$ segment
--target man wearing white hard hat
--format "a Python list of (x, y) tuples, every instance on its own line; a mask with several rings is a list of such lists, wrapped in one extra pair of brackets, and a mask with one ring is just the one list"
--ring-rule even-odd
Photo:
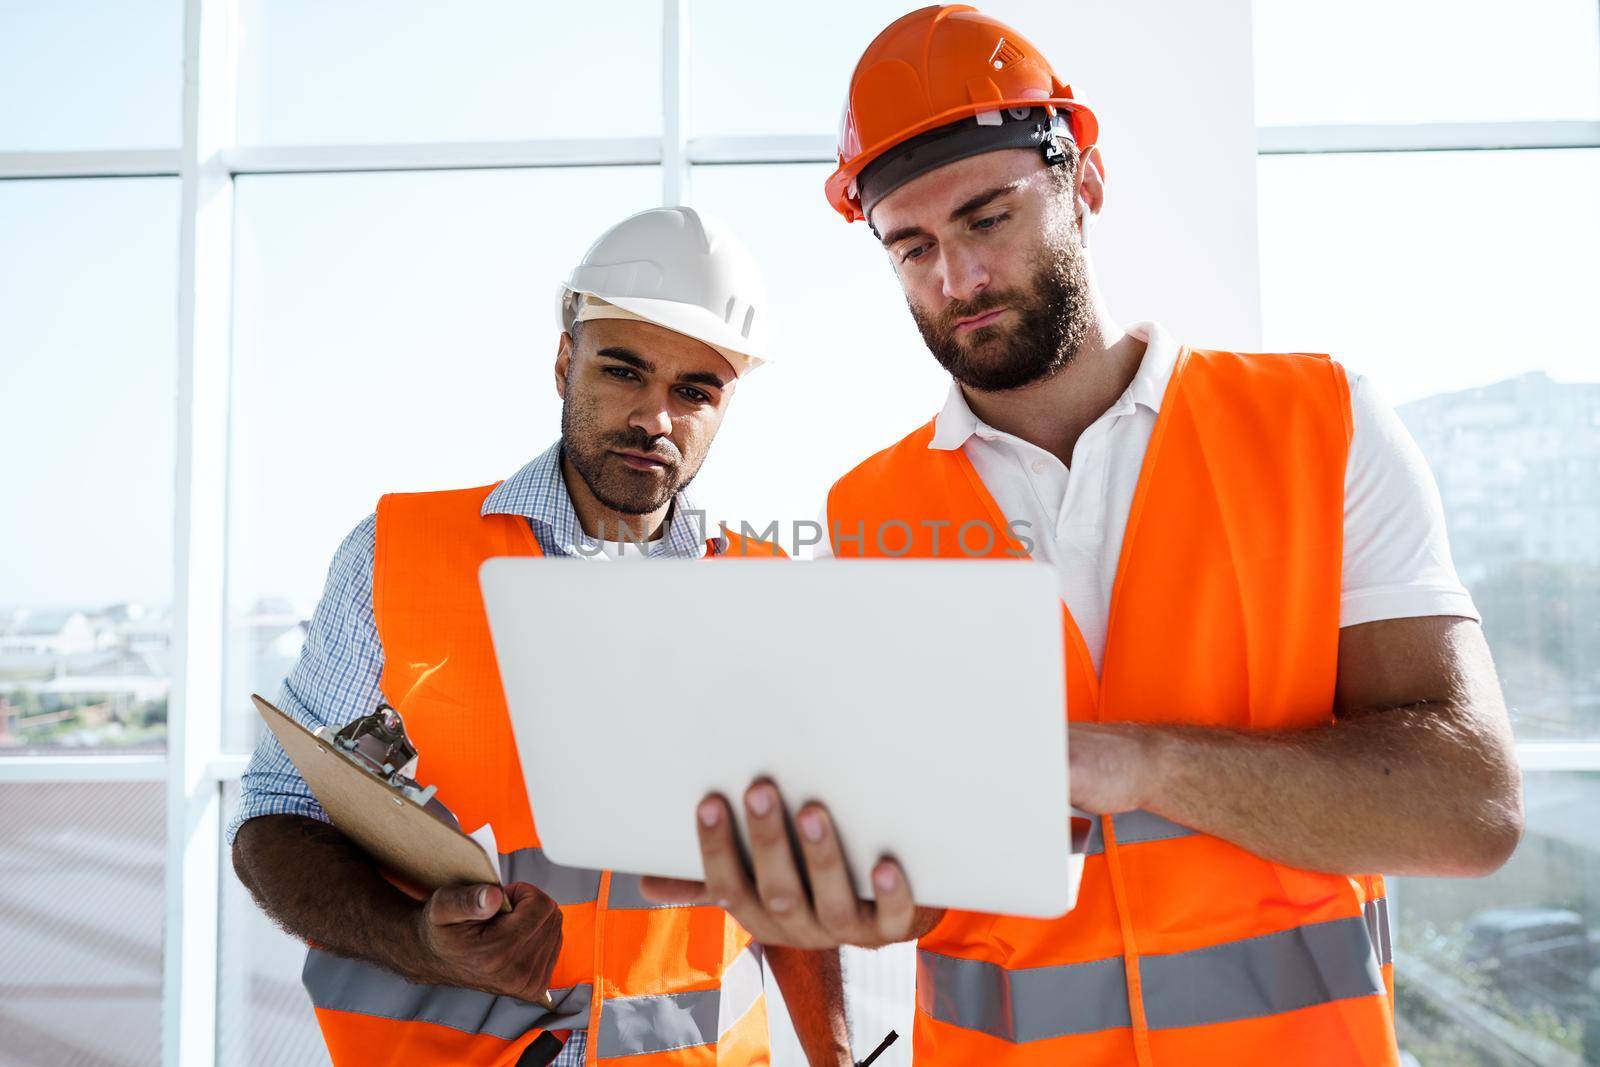
[[(300, 657), (278, 696), (279, 705), (309, 728), (341, 726), (387, 704), (398, 711), (421, 758), (417, 776), (469, 831), (488, 823), (495, 832), (504, 885), (449, 887), (430, 894), (404, 891), (334, 827), (271, 733), (265, 733), (241, 782), (242, 796), (229, 831), (236, 871), (262, 908), (285, 929), (311, 944), (303, 977), (335, 1064), (595, 1064), (648, 1054), (651, 1065), (767, 1063), (768, 1053), (759, 946), (719, 907), (661, 907), (645, 899), (634, 876), (561, 867), (544, 858), (518, 762), (475, 575), (491, 555), (540, 555), (604, 560), (782, 555), (770, 545), (709, 529), (687, 495), (742, 377), (763, 361), (768, 309), (754, 260), (725, 226), (688, 208), (660, 208), (630, 217), (600, 236), (560, 290), (554, 384), (563, 405), (561, 438), (507, 480), (471, 489), (387, 495), (338, 549)], [(766, 958), (795, 1005), (794, 1025), (812, 1063), (850, 1063), (836, 954), (777, 949)], [(593, 764), (596, 796), (608, 789), (603, 759), (586, 745), (551, 737)]]

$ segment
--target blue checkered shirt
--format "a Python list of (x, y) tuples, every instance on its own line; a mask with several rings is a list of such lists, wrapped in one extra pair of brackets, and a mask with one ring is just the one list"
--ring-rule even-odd
[[(278, 693), (276, 705), (311, 730), (323, 724), (335, 729), (374, 710), (385, 698), (379, 686), (385, 660), (371, 602), (376, 544), (376, 515), (364, 519), (342, 543), (332, 559), (323, 596), (317, 605), (297, 661)], [(602, 558), (598, 541), (583, 532), (561, 473), (559, 441), (489, 493), (481, 509), (482, 515), (505, 514), (524, 516), (545, 556)], [(268, 814), (297, 814), (328, 822), (328, 817), (273, 734), (263, 729), (248, 767), (241, 777), (239, 800), (226, 832), (230, 847), (240, 825), (248, 819)], [(727, 551), (725, 537), (706, 538), (704, 515), (684, 492), (675, 498), (666, 536), (648, 544), (650, 558), (695, 558)], [(585, 1034), (575, 1031), (555, 1063), (561, 1067), (583, 1063)]]

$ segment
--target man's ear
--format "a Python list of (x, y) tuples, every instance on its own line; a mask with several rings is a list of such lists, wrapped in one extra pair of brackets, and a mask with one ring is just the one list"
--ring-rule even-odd
[(564, 400), (566, 396), (567, 381), (573, 356), (573, 339), (568, 332), (563, 331), (559, 337), (557, 357), (554, 366), (556, 391), (559, 398)]
[(1099, 214), (1102, 210), (1104, 198), (1104, 178), (1101, 155), (1098, 146), (1092, 146), (1081, 155), (1078, 170), (1076, 196), (1087, 204), (1094, 213)]

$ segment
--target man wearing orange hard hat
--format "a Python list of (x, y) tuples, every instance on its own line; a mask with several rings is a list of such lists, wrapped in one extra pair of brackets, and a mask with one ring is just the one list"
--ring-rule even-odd
[[(1437, 490), (1412, 441), (1371, 387), (1325, 356), (1198, 350), (1179, 344), (1154, 323), (1117, 324), (1099, 294), (1088, 235), (1107, 193), (1095, 118), (1025, 37), (968, 6), (922, 8), (894, 22), (869, 45), (851, 80), (828, 200), (848, 221), (865, 220), (886, 249), (927, 346), (954, 381), (939, 415), (841, 477), (825, 502), (831, 556), (1030, 556), (1056, 566), (1065, 612), (1071, 803), (1096, 817), (1076, 908), (1055, 921), (919, 908), (899, 866), (885, 857), (873, 869), (875, 903), (855, 900), (825, 806), (800, 807), (792, 847), (776, 785), (762, 780), (744, 795), (753, 877), (742, 870), (724, 799), (709, 796), (697, 811), (707, 882), (650, 884), (654, 894), (721, 901), (758, 940), (814, 948), (918, 939), (915, 1057), (918, 1064), (1398, 1064), (1384, 873), (1483, 876), (1505, 862), (1522, 833), (1521, 792), (1506, 713), (1474, 605), (1451, 566)], [(961, 750), (953, 744), (948, 764), (927, 771), (961, 784)]]

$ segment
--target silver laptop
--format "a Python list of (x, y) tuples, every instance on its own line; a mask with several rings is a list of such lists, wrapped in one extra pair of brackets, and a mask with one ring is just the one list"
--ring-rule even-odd
[(1053, 570), (1027, 561), (657, 561), (595, 566), (557, 558), (496, 558), (482, 565), (480, 580), (523, 770), (544, 850), (557, 864), (695, 879), (703, 875), (693, 814), (703, 795), (720, 791), (742, 819), (742, 792), (759, 775), (774, 779), (792, 813), (811, 798), (826, 803), (839, 829), (856, 889), (871, 898), (870, 869), (881, 855), (899, 859), (921, 904), (1040, 917), (1058, 916), (1074, 904), (1082, 859), (1073, 849), (1068, 797), (1061, 603)]

